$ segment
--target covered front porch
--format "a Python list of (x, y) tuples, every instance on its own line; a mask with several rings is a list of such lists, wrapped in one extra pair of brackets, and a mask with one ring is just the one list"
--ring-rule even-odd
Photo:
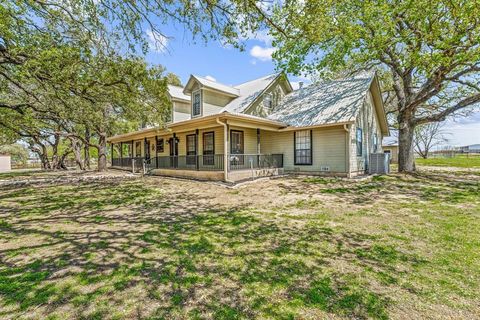
[(205, 117), (172, 124), (163, 129), (156, 128), (148, 129), (125, 135), (110, 138), (112, 168), (120, 169), (149, 174), (170, 176), (208, 180), (216, 180), (232, 182), (265, 176), (271, 176), (283, 173), (283, 154), (263, 152), (262, 143), (264, 138), (279, 126), (275, 123), (269, 123), (265, 124), (263, 120), (251, 119), (243, 116), (233, 117)]

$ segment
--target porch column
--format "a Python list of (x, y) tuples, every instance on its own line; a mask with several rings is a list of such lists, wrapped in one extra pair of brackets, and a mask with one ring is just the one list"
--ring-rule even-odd
[(260, 133), (260, 129), (258, 128), (256, 129), (257, 145), (256, 151), (257, 155), (257, 166), (260, 166), (260, 156), (261, 150)]
[(196, 169), (198, 172), (199, 168), (199, 157), (198, 153), (199, 143), (199, 131), (197, 128), (195, 131), (195, 153)]
[(158, 170), (158, 136), (155, 136), (155, 161), (156, 167)]
[(114, 143), (110, 143), (111, 147), (111, 166), (113, 166), (113, 162), (114, 154), (113, 156), (114, 147)]
[(261, 152), (261, 147), (260, 134), (260, 130), (258, 127), (256, 131), (257, 135), (257, 154), (260, 154)]
[(224, 177), (225, 181), (228, 181), (228, 172), (230, 171), (229, 164), (229, 148), (228, 150), (229, 142), (229, 126), (230, 125), (226, 124), (224, 126)]
[(147, 156), (147, 151), (149, 154), (149, 150), (147, 150), (147, 138), (144, 138), (144, 148), (143, 157), (146, 158)]

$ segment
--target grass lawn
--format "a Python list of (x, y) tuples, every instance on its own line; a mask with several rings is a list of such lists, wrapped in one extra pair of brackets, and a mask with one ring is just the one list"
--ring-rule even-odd
[(395, 175), (358, 181), (311, 177), (295, 177), (258, 181), (231, 190), (215, 184), (155, 177), (100, 182), (96, 181), (54, 185), (45, 183), (0, 189), (0, 318), (97, 319), (274, 319), (421, 319), (471, 319), (480, 317), (480, 184), (477, 174), (433, 172), (411, 176)]
[(462, 155), (458, 155), (450, 158), (446, 157), (430, 158), (425, 159), (421, 158), (417, 158), (415, 161), (417, 165), (426, 166), (435, 166), (450, 167), (473, 168), (480, 168), (480, 155), (468, 155), (470, 156)]

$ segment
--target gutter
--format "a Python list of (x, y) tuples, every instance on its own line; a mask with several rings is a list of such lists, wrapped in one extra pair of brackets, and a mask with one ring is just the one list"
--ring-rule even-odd
[(228, 179), (228, 127), (227, 120), (225, 120), (225, 122), (220, 121), (220, 120), (218, 117), (214, 120), (216, 120), (216, 122), (224, 127), (224, 160), (224, 180), (225, 182), (229, 182)]

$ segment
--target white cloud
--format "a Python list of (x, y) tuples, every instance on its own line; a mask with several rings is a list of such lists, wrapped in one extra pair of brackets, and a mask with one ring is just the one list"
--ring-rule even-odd
[(240, 36), (239, 40), (242, 41), (251, 40), (255, 40), (264, 44), (267, 46), (271, 45), (273, 39), (271, 35), (269, 35), (267, 30), (259, 30), (261, 31), (251, 32), (249, 31), (247, 34)]
[(145, 31), (148, 38), (149, 45), (152, 50), (159, 53), (163, 53), (168, 50), (168, 45), (169, 39), (163, 35), (158, 32), (149, 29)]
[(217, 81), (216, 78), (213, 77), (209, 75), (205, 76), (205, 79), (215, 82)]
[(480, 113), (475, 113), (465, 117), (460, 117), (452, 118), (446, 121), (444, 126), (443, 131), (450, 134), (448, 143), (449, 145), (458, 146), (480, 143)]
[(262, 47), (258, 45), (254, 45), (250, 50), (250, 55), (255, 58), (261, 61), (268, 61), (272, 59), (272, 55), (275, 51), (276, 49), (272, 47)]

